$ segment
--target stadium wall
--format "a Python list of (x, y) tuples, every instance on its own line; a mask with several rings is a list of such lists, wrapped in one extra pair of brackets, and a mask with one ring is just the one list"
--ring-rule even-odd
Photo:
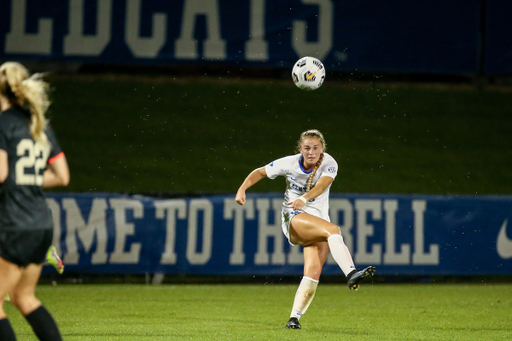
[(329, 71), (360, 71), (414, 73), (470, 74), (511, 74), (512, 41), (506, 32), (511, 32), (512, 24), (506, 14), (512, 11), (512, 3), (496, 0), (433, 0), (425, 2), (393, 0), (386, 1), (322, 0), (284, 0), (276, 1), (254, 0), (178, 0), (168, 1), (146, 0), (67, 0), (1, 0), (3, 10), (0, 14), (0, 59), (7, 59), (108, 64), (191, 65), (216, 65), (288, 68), (301, 56), (311, 55), (321, 59)]
[[(302, 247), (291, 247), (280, 230), (282, 194), (249, 194), (246, 206), (237, 205), (232, 196), (219, 195), (194, 198), (168, 199), (110, 194), (50, 193), (47, 200), (53, 215), (55, 228), (54, 243), (62, 254), (67, 273), (96, 274), (136, 274), (155, 273), (197, 275), (302, 275)], [(333, 222), (339, 226), (357, 265), (376, 265), (379, 275), (510, 275), (512, 271), (512, 229), (507, 222), (512, 215), (512, 197), (484, 196), (473, 197), (445, 196), (332, 194), (330, 215)], [(340, 275), (340, 270), (330, 255), (323, 274)]]

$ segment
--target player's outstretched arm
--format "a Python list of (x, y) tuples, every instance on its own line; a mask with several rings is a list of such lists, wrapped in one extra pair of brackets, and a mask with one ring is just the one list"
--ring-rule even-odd
[(245, 204), (246, 200), (246, 195), (245, 193), (247, 189), (262, 179), (267, 177), (266, 170), (265, 172), (265, 167), (261, 167), (261, 168), (256, 169), (249, 174), (239, 188), (237, 192), (236, 197), (235, 199), (238, 204), (243, 205)]
[(49, 187), (62, 186), (67, 186), (70, 180), (70, 176), (68, 164), (66, 158), (64, 154), (60, 155), (53, 163), (49, 164), (43, 175), (43, 187), (45, 188)]

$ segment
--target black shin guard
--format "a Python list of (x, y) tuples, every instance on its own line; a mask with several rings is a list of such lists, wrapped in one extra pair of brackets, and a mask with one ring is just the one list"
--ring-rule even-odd
[(8, 319), (6, 318), (2, 318), (4, 319), (0, 319), (0, 340), (5, 341), (16, 341), (16, 337), (11, 325)]
[(41, 306), (29, 314), (25, 316), (26, 319), (31, 326), (34, 332), (41, 341), (63, 341), (56, 323), (50, 313), (42, 306)]

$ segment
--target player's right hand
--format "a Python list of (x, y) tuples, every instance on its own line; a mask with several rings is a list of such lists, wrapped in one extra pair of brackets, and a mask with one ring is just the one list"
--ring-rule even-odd
[(243, 191), (239, 190), (236, 195), (235, 200), (238, 204), (243, 205), (245, 204), (246, 200), (246, 196), (245, 191)]

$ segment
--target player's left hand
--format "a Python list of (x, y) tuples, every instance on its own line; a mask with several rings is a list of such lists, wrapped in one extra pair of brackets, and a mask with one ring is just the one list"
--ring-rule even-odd
[(290, 204), (294, 211), (298, 211), (303, 209), (302, 208), (306, 205), (305, 204), (302, 200), (298, 199), (296, 199), (292, 202), (287, 204)]

